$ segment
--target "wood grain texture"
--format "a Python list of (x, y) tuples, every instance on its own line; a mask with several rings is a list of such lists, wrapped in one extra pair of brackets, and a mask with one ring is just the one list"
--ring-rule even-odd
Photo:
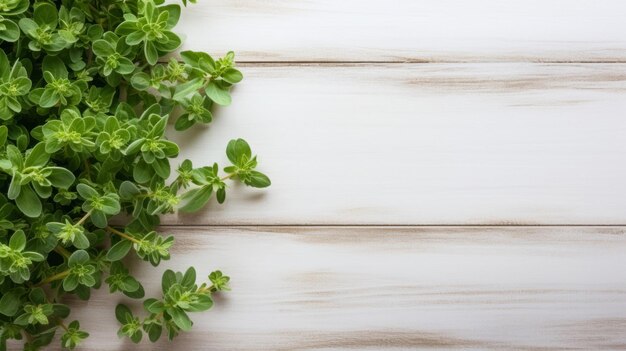
[[(224, 227), (204, 228), (179, 227), (161, 229), (177, 236), (172, 259), (162, 266), (182, 270), (194, 264), (202, 277), (217, 267), (231, 275), (233, 291), (217, 298), (217, 304), (211, 312), (194, 314), (194, 329), (171, 343), (133, 345), (115, 337), (117, 326), (113, 313), (114, 306), (127, 298), (99, 291), (87, 302), (75, 301), (71, 318), (78, 318), (91, 335), (83, 349), (96, 351), (129, 350), (332, 350), (500, 349), (519, 350), (622, 349), (626, 346), (626, 269), (626, 227), (545, 228), (475, 227), (399, 227), (356, 228)], [(137, 262), (131, 270), (145, 284), (149, 297), (158, 294), (160, 272), (144, 262)]]
[(230, 189), (225, 205), (210, 204), (204, 211), (193, 215), (182, 214), (166, 217), (163, 223), (196, 225), (281, 224), (620, 224), (626, 223), (626, 165), (625, 120), (626, 64), (577, 64), (486, 63), (482, 64), (459, 64), (244, 66), (245, 82), (235, 89), (233, 106), (217, 109), (211, 127), (170, 134), (181, 146), (181, 157), (189, 157), (197, 165), (227, 162), (224, 149), (229, 138), (245, 137), (260, 156), (260, 170), (270, 175), (274, 185), (267, 191), (235, 186)]
[(621, 61), (626, 60), (626, 24), (623, 20), (626, 4), (620, 0), (549, 0), (508, 0), (502, 1), (480, 0), (393, 0), (384, 2), (353, 0), (203, 0), (183, 12), (177, 31), (186, 36), (184, 48), (222, 54), (230, 50), (236, 51), (240, 61), (391, 61), (396, 62), (419, 61)]

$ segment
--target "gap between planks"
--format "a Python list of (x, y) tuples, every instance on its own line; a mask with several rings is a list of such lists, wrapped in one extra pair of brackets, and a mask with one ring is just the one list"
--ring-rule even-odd
[(390, 229), (395, 228), (515, 228), (517, 227), (524, 228), (593, 228), (597, 227), (602, 228), (619, 228), (626, 227), (626, 224), (361, 224), (298, 224), (293, 224), (164, 224), (159, 226), (160, 229), (174, 228), (219, 228), (287, 228), (291, 227), (296, 228), (369, 228), (373, 229), (380, 228), (386, 228)]
[[(516, 63), (539, 64), (622, 64), (626, 63), (626, 59), (620, 60), (503, 60), (481, 60), (477, 61), (473, 60), (436, 60), (414, 59), (408, 60), (373, 60), (369, 61), (357, 60), (301, 60), (279, 61), (260, 61), (236, 60), (236, 65), (242, 67), (286, 67), (309, 66), (325, 66), (334, 67), (366, 65), (396, 65), (419, 64), (499, 64), (508, 63), (512, 64)], [(167, 63), (169, 59), (165, 59), (158, 61), (161, 63)], [(183, 62), (179, 58), (178, 62)]]

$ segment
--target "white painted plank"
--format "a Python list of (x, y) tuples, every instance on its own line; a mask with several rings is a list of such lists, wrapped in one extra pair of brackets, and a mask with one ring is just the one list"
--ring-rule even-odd
[(219, 297), (215, 309), (205, 314), (194, 314), (195, 328), (172, 343), (159, 343), (155, 349), (149, 342), (136, 347), (115, 337), (117, 326), (113, 311), (115, 304), (128, 299), (104, 291), (96, 293), (89, 302), (75, 302), (73, 315), (92, 335), (82, 349), (95, 351), (116, 350), (345, 350), (349, 349), (412, 350), (425, 348), (538, 350), (559, 349), (623, 349), (626, 345), (626, 270), (622, 269), (626, 261), (626, 229), (613, 227), (543, 228), (530, 227), (330, 228), (163, 228), (177, 237), (172, 260), (155, 270), (143, 261), (131, 269), (145, 285), (149, 295), (158, 294), (160, 273), (166, 267), (182, 270), (191, 265), (198, 267), (200, 276), (206, 276), (212, 269), (219, 268), (231, 275), (233, 291)]
[(169, 133), (181, 146), (182, 156), (191, 158), (195, 165), (227, 162), (224, 151), (228, 139), (245, 137), (260, 156), (260, 170), (270, 175), (274, 183), (267, 191), (235, 186), (230, 189), (224, 206), (213, 203), (197, 215), (179, 214), (164, 219), (168, 224), (626, 224), (626, 143), (623, 138), (626, 133), (626, 64), (586, 64), (582, 65), (492, 63), (488, 64), (440, 64), (242, 67), (247, 78), (235, 89), (233, 106), (216, 110), (214, 122), (209, 128), (195, 128), (183, 133)]
[(610, 61), (626, 59), (626, 24), (623, 20), (626, 3), (620, 0), (524, 0), (420, 0), (361, 1), (357, 0), (203, 0), (183, 12), (177, 32), (186, 35), (185, 48), (221, 54), (234, 49), (243, 61), (421, 61), (527, 61)]

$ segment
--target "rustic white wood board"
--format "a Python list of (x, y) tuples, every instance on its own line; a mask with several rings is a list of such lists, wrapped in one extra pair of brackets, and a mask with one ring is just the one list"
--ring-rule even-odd
[(242, 61), (455, 61), (624, 61), (626, 57), (626, 22), (622, 19), (626, 9), (626, 2), (619, 0), (417, 0), (364, 1), (359, 0), (201, 0), (183, 13), (177, 31), (186, 35), (185, 48), (221, 54), (234, 49)]
[(165, 218), (162, 230), (177, 235), (172, 259), (157, 270), (137, 261), (132, 270), (146, 286), (148, 295), (157, 295), (161, 270), (196, 266), (203, 275), (218, 267), (233, 276), (233, 292), (217, 297), (213, 312), (194, 315), (194, 330), (171, 343), (133, 345), (115, 337), (114, 306), (125, 298), (100, 291), (88, 302), (73, 301), (74, 313), (91, 335), (83, 350), (321, 350), (508, 349), (513, 350), (626, 349), (626, 148), (626, 20), (626, 3), (618, 0), (503, 0), (393, 0), (384, 2), (348, 0), (204, 0), (184, 12), (177, 30), (186, 36), (185, 48), (220, 54), (235, 49), (246, 79), (233, 91), (234, 105), (216, 110), (212, 126), (172, 135), (195, 165), (225, 163), (224, 146), (230, 138), (245, 137), (260, 156), (260, 169), (270, 175), (274, 185), (263, 191), (233, 185), (223, 206), (212, 205), (197, 215), (174, 214)]
[(169, 133), (181, 145), (182, 155), (198, 163), (226, 162), (225, 145), (230, 138), (244, 137), (259, 155), (260, 169), (272, 177), (274, 184), (265, 192), (238, 186), (232, 188), (224, 205), (212, 204), (198, 214), (168, 217), (164, 222), (168, 224), (549, 224), (626, 224), (626, 117), (626, 64), (578, 64), (482, 63), (477, 64), (428, 64), (252, 66), (243, 67), (246, 78), (233, 94), (233, 106), (218, 109), (216, 118), (209, 128), (195, 128), (183, 133)]
[[(626, 346), (626, 270), (622, 269), (626, 250), (626, 227), (245, 227), (169, 227), (162, 230), (177, 235), (172, 260), (162, 266), (180, 269), (194, 264), (202, 277), (217, 267), (232, 275), (233, 291), (219, 296), (215, 308), (209, 313), (194, 314), (194, 330), (172, 343), (144, 344), (138, 347), (114, 337), (117, 326), (111, 309), (116, 303), (127, 299), (102, 292), (88, 302), (77, 302), (74, 314), (93, 335), (83, 349), (90, 350), (307, 350), (418, 349), (422, 348), (539, 350), (554, 349), (618, 349)], [(138, 262), (132, 266), (149, 291), (158, 291), (160, 274), (145, 262)]]

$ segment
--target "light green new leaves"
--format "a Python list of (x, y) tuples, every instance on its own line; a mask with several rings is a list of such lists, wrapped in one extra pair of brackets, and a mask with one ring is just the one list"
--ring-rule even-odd
[(225, 201), (226, 189), (225, 179), (236, 177), (246, 184), (253, 187), (262, 188), (269, 186), (271, 183), (270, 179), (262, 173), (255, 170), (257, 164), (256, 155), (254, 158), (249, 145), (244, 139), (234, 139), (229, 142), (226, 151), (227, 156), (233, 165), (223, 169), (230, 174), (220, 179), (218, 173), (219, 171), (217, 163), (210, 167), (203, 167), (189, 171), (190, 181), (199, 187), (189, 190), (181, 196), (181, 203), (179, 209), (184, 212), (194, 212), (204, 207), (209, 200), (213, 192), (216, 192), (217, 202), (222, 203)]
[(79, 322), (75, 320), (71, 322), (68, 326), (66, 330), (61, 337), (61, 342), (63, 347), (69, 349), (73, 349), (78, 346), (81, 342), (89, 336), (87, 332), (80, 330), (80, 326)]
[(125, 16), (126, 20), (117, 27), (115, 31), (118, 35), (125, 36), (125, 43), (131, 46), (143, 44), (143, 49), (146, 61), (152, 65), (156, 64), (159, 57), (176, 49), (180, 46), (181, 42), (180, 38), (170, 30), (176, 25), (180, 16), (180, 7), (177, 5), (170, 5), (157, 7), (150, 1), (145, 3), (142, 13), (138, 16), (130, 15)]
[(9, 120), (17, 113), (22, 112), (22, 101), (21, 97), (28, 94), (31, 87), (31, 82), (24, 67), (18, 60), (11, 66), (5, 53), (0, 50), (0, 119), (5, 120)]
[(90, 242), (85, 232), (85, 229), (81, 225), (77, 224), (72, 224), (66, 218), (65, 223), (55, 222), (50, 222), (46, 224), (46, 227), (65, 245), (73, 244), (76, 247), (80, 249), (86, 249), (90, 246)]
[(45, 88), (37, 88), (31, 91), (29, 95), (30, 100), (43, 108), (50, 108), (56, 105), (64, 106), (71, 105), (76, 105), (81, 101), (82, 95), (82, 91), (86, 90), (86, 86), (85, 82), (80, 80), (74, 81), (70, 81), (68, 71), (62, 60), (56, 56), (46, 56), (43, 61), (43, 76), (46, 83)]
[(185, 63), (190, 66), (189, 79), (188, 87), (179, 86), (175, 95), (175, 99), (181, 99), (184, 92), (192, 87), (196, 88), (204, 87), (204, 92), (211, 100), (220, 105), (229, 105), (231, 102), (231, 97), (229, 91), (232, 85), (238, 83), (242, 80), (243, 76), (234, 66), (234, 53), (230, 52), (224, 57), (216, 61), (209, 55), (203, 52), (183, 51), (181, 56)]
[(13, 282), (17, 283), (21, 283), (28, 280), (30, 277), (30, 271), (29, 267), (35, 262), (44, 261), (44, 256), (37, 252), (25, 250), (27, 241), (23, 230), (16, 230), (10, 238), (8, 245), (0, 243), (0, 272), (4, 275), (8, 275)]
[(153, 111), (158, 112), (158, 106), (153, 106), (147, 110), (141, 118), (146, 125), (149, 126), (143, 136), (130, 144), (125, 151), (125, 155), (134, 155), (139, 153), (141, 157), (133, 171), (134, 180), (139, 183), (146, 183), (152, 179), (154, 175), (164, 178), (168, 178), (171, 170), (168, 159), (177, 156), (179, 152), (178, 146), (174, 143), (163, 138), (167, 121), (167, 117), (162, 117), (156, 113), (150, 113)]
[(73, 109), (65, 109), (61, 114), (60, 119), (56, 120), (51, 120), (44, 124), (42, 128), (46, 152), (52, 154), (62, 149), (69, 150), (76, 152), (82, 152), (86, 150), (92, 150), (95, 146), (93, 139), (94, 135), (91, 131), (95, 126), (95, 119), (91, 117), (81, 117), (79, 113)]
[(90, 256), (85, 250), (77, 250), (69, 257), (68, 264), (68, 274), (63, 280), (62, 284), (64, 291), (73, 291), (80, 285), (91, 287), (96, 284), (96, 267), (92, 264), (90, 264)]
[(184, 112), (177, 120), (175, 124), (175, 129), (181, 131), (188, 129), (196, 123), (202, 123), (209, 124), (212, 120), (212, 115), (210, 111), (212, 104), (211, 100), (199, 94), (193, 94), (190, 99), (186, 99), (181, 102)]
[(119, 291), (130, 297), (136, 298), (140, 298), (144, 296), (144, 290), (140, 283), (133, 277), (129, 273), (128, 269), (125, 268), (121, 262), (118, 261), (111, 263), (110, 274), (105, 281), (109, 285), (109, 290), (111, 293)]
[(115, 72), (123, 75), (131, 73), (134, 71), (135, 67), (134, 63), (128, 57), (132, 52), (131, 48), (125, 41), (120, 39), (114, 32), (107, 32), (103, 34), (103, 39), (97, 40), (93, 43), (92, 50), (97, 57), (97, 62), (101, 65), (103, 75), (108, 76)]
[(7, 195), (9, 199), (15, 200), (18, 207), (23, 213), (30, 217), (36, 217), (41, 214), (42, 208), (40, 198), (48, 198), (52, 193), (52, 187), (67, 189), (73, 184), (75, 177), (69, 170), (61, 167), (51, 166), (47, 166), (50, 156), (45, 149), (45, 144), (39, 143), (27, 153), (25, 161), (20, 151), (14, 146), (10, 144), (7, 148), (7, 154), (8, 162), (0, 162), (0, 169), (12, 176)]
[(28, 44), (29, 49), (33, 51), (39, 51), (43, 49), (50, 52), (54, 52), (62, 50), (66, 45), (65, 41), (56, 30), (58, 25), (58, 11), (56, 7), (48, 3), (39, 3), (35, 8), (32, 19), (27, 17), (19, 19), (19, 26), (24, 34), (32, 40)]
[(105, 228), (107, 225), (107, 216), (118, 214), (121, 209), (119, 201), (120, 200), (118, 194), (113, 192), (106, 193), (102, 195), (92, 187), (86, 184), (78, 184), (76, 188), (79, 194), (85, 201), (82, 206), (83, 211), (91, 214), (91, 220), (93, 224), (100, 228)]
[(226, 152), (229, 159), (233, 165), (225, 168), (225, 171), (234, 175), (247, 185), (258, 188), (268, 187), (271, 183), (270, 179), (265, 175), (255, 170), (257, 163), (256, 156), (252, 157), (252, 155), (250, 147), (246, 141), (242, 139), (237, 139), (235, 140), (231, 140), (228, 144)]
[(115, 314), (117, 320), (121, 323), (121, 327), (118, 331), (118, 336), (121, 337), (127, 336), (135, 343), (141, 342), (142, 336), (142, 332), (141, 330), (142, 324), (138, 318), (134, 316), (131, 311), (127, 306), (121, 304), (116, 307)]

